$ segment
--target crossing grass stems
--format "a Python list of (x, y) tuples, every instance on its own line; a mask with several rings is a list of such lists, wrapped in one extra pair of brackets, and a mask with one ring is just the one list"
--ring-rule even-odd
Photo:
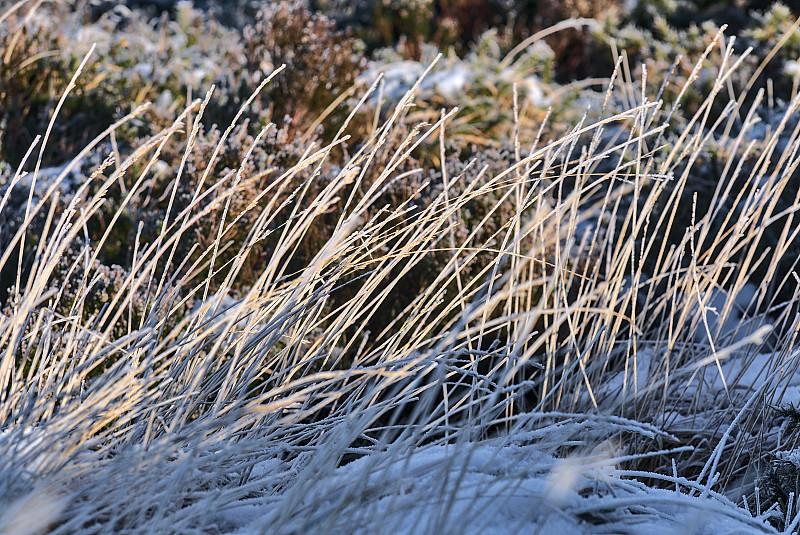
[[(23, 263), (14, 253), (36, 215), (47, 218), (27, 280), (19, 276), (0, 318), (0, 513), (6, 533), (205, 532), (220, 525), (220, 512), (242, 503), (282, 504), (261, 520), (263, 533), (290, 533), (300, 517), (312, 531), (339, 525), (337, 506), (376, 491), (370, 473), (381, 473), (378, 462), (336, 496), (309, 506), (315, 483), (349, 461), (380, 455), (401, 458), (409, 449), (439, 445), (465, 452), (484, 440), (525, 445), (564, 459), (607, 443), (603, 460), (627, 479), (709, 495), (735, 486), (759, 452), (775, 448), (779, 437), (769, 414), (798, 363), (794, 349), (797, 311), (774, 300), (779, 288), (796, 288), (784, 254), (796, 240), (796, 201), (778, 214), (776, 199), (785, 197), (798, 161), (797, 127), (781, 145), (800, 99), (789, 103), (783, 121), (766, 140), (751, 136), (762, 94), (746, 109), (735, 98), (717, 115), (711, 105), (727, 97), (726, 80), (738, 66), (721, 32), (712, 40), (702, 62), (713, 52), (721, 58), (715, 84), (683, 133), (670, 137), (667, 127), (681, 105), (642, 94), (631, 108), (615, 113), (609, 103), (616, 90), (635, 96), (643, 81), (626, 78), (619, 61), (596, 119), (586, 116), (559, 139), (515, 145), (516, 161), (490, 177), (485, 171), (455, 195), (446, 163), (447, 126), (458, 110), (443, 112), (436, 122), (411, 127), (390, 160), (375, 170), (375, 155), (388, 138), (407, 128), (404, 118), (416, 92), (414, 87), (326, 185), (307, 188), (347, 136), (347, 121), (329, 145), (312, 147), (255, 202), (237, 212), (229, 210), (256, 137), (238, 171), (213, 186), (218, 193), (209, 202), (199, 190), (187, 207), (165, 219), (157, 240), (135, 244), (132, 266), (99, 311), (87, 319), (80, 310), (96, 279), (92, 260), (106, 243), (81, 241), (84, 228), (106, 202), (105, 192), (123, 177), (130, 186), (120, 211), (151, 174), (162, 148), (184, 135), (187, 158), (211, 93), (191, 103), (171, 124), (122, 161), (109, 161), (74, 192), (63, 210), (56, 210), (61, 182), (89, 151), (144, 111), (140, 107), (102, 132), (41, 195), (30, 194), (23, 223), (0, 259), (1, 266)], [(395, 169), (419, 147), (440, 144), (441, 192), (425, 205), (372, 210), (382, 190), (399, 179)], [(398, 278), (431, 254), (444, 251), (450, 259), (384, 332), (368, 333), (363, 327), (395, 288)], [(289, 196), (296, 208), (252, 285), (231, 298), (231, 289), (250, 252), (269, 231), (275, 212), (290, 207), (281, 196), (296, 174), (309, 178)], [(683, 191), (692, 188), (696, 163), (712, 143), (725, 164), (706, 212), (686, 208)], [(294, 251), (319, 218), (337, 209), (335, 232), (299, 272), (286, 272)], [(174, 250), (211, 209), (223, 209), (212, 246), (195, 256), (177, 257)], [(68, 315), (54, 312), (64, 295), (50, 281), (61, 256), (78, 242), (81, 250), (70, 268), (78, 281)], [(770, 350), (760, 391), (739, 387), (745, 373), (722, 375), (727, 360), (753, 361), (768, 345)], [(33, 190), (50, 129), (34, 142), (6, 190), (28, 187)], [(496, 200), (488, 215), (464, 236), (456, 232), (469, 202), (489, 196)], [(245, 211), (251, 211), (253, 225), (243, 243), (226, 243), (226, 232)], [(490, 236), (474, 239), (493, 211), (512, 208), (512, 216)], [(358, 287), (350, 300), (331, 309), (330, 297), (357, 277)], [(491, 260), (477, 273), (465, 274), (475, 257), (489, 253)], [(724, 387), (708, 411), (709, 384), (720, 378)], [(598, 523), (613, 512), (599, 508), (580, 517)], [(752, 301), (743, 305), (734, 298), (748, 285), (755, 286)], [(730, 331), (722, 326), (741, 307), (742, 320)], [(768, 251), (760, 245), (767, 230), (777, 238)], [(686, 428), (674, 423), (688, 416), (704, 425)], [(606, 136), (616, 126), (624, 126), (627, 136)], [(741, 482), (740, 493), (753, 497), (755, 490)], [(363, 185), (367, 170), (379, 178)], [(218, 141), (221, 147), (238, 118)], [(233, 247), (223, 264), (219, 252)], [(667, 242), (677, 230), (680, 243)]]

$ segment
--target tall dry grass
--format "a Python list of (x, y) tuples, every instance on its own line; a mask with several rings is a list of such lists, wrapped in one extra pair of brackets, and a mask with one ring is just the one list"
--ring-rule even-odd
[[(192, 104), (168, 127), (123, 161), (110, 161), (75, 192), (64, 211), (55, 210), (67, 169), (39, 195), (33, 195), (48, 131), (32, 148), (11, 183), (30, 190), (24, 223), (0, 258), (0, 267), (24, 262), (14, 254), (37, 214), (47, 218), (27, 281), (20, 275), (0, 318), (0, 524), (6, 533), (207, 532), (232, 529), (223, 513), (236, 506), (269, 507), (258, 523), (261, 533), (332, 532), (360, 519), (341, 516), (342, 508), (381, 490), (368, 474), (380, 474), (382, 458), (401, 459), (412, 448), (443, 445), (465, 452), (480, 440), (528, 445), (540, 454), (560, 456), (613, 438), (621, 449), (611, 459), (630, 471), (621, 473), (703, 495), (730, 488), (760, 452), (776, 445), (770, 412), (796, 368), (796, 311), (775, 298), (795, 284), (783, 262), (797, 235), (793, 217), (799, 202), (777, 209), (796, 181), (798, 129), (783, 137), (800, 100), (792, 101), (776, 131), (762, 142), (752, 134), (761, 95), (747, 110), (734, 98), (719, 113), (712, 105), (728, 98), (726, 81), (737, 65), (723, 36), (717, 35), (702, 62), (720, 56), (715, 87), (681, 136), (669, 136), (670, 119), (681, 104), (651, 100), (617, 69), (606, 102), (619, 90), (636, 101), (628, 110), (581, 121), (559, 139), (516, 148), (516, 163), (494, 176), (483, 176), (457, 195), (449, 193), (454, 178), (442, 167), (442, 192), (426, 206), (403, 205), (366, 217), (382, 190), (398, 179), (395, 169), (423, 143), (438, 144), (445, 163), (447, 125), (456, 109), (412, 130), (388, 164), (372, 170), (377, 150), (400, 127), (415, 89), (313, 198), (306, 198), (321, 162), (336, 156), (346, 125), (328, 146), (314, 146), (250, 208), (259, 212), (245, 243), (226, 243), (226, 230), (243, 214), (226, 211), (240, 184), (237, 172), (212, 187), (221, 194), (201, 209), (200, 189), (188, 208), (166, 220), (155, 243), (136, 243), (131, 272), (98, 314), (85, 319), (81, 307), (96, 280), (92, 261), (105, 244), (81, 241), (86, 226), (104, 204), (106, 191), (124, 175), (132, 182), (120, 211), (144, 184), (163, 147), (186, 135), (188, 157), (210, 94)], [(451, 260), (384, 333), (367, 333), (363, 327), (405, 274), (428, 255), (445, 250)], [(490, 193), (498, 200), (492, 210), (512, 208), (513, 217), (489, 239), (456, 239), (465, 205)], [(295, 210), (255, 283), (233, 300), (229, 293), (251, 248), (263, 239), (276, 212)], [(693, 187), (696, 160), (712, 149), (724, 165), (707, 211), (687, 206), (684, 191)], [(341, 206), (333, 236), (300, 272), (287, 272), (294, 250), (322, 216)], [(213, 246), (195, 259), (176, 257), (176, 245), (214, 208), (225, 210)], [(55, 313), (62, 293), (50, 283), (60, 258), (77, 243), (83, 249), (71, 269), (82, 280), (69, 315)], [(317, 496), (316, 484), (344, 463), (373, 455), (377, 461), (334, 496)], [(342, 307), (327, 307), (331, 294), (358, 277), (358, 292)], [(102, 133), (70, 166), (143, 110), (137, 109)], [(492, 256), (482, 273), (466, 277), (465, 268), (479, 253)], [(285, 202), (282, 196), (295, 174), (308, 178)], [(764, 380), (755, 389), (743, 380), (760, 365)], [(735, 299), (749, 283), (755, 290), (748, 306)], [(219, 266), (221, 249), (237, 250), (231, 262)], [(746, 319), (725, 331), (726, 317), (738, 313)], [(731, 359), (744, 363), (739, 373), (723, 374)], [(127, 333), (115, 337), (112, 330), (127, 319)], [(368, 169), (381, 178), (361, 187)], [(134, 305), (144, 311), (138, 323), (131, 320)], [(621, 125), (626, 136), (606, 135)], [(767, 231), (775, 241), (762, 247)]]

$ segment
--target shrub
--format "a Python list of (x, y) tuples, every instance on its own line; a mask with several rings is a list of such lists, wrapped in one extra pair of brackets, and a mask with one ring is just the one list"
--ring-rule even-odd
[[(309, 11), (301, 2), (284, 2), (258, 11), (255, 23), (244, 30), (246, 69), (250, 76), (250, 83), (256, 83), (278, 66), (286, 63), (287, 69), (277, 75), (254, 111), (259, 118), (268, 111), (270, 120), (285, 123), (293, 138), (295, 132), (303, 133), (327, 107), (352, 86), (364, 66), (364, 59), (359, 54), (358, 41), (343, 31), (337, 30), (334, 23), (323, 15)], [(330, 121), (335, 125), (339, 122), (335, 118)]]

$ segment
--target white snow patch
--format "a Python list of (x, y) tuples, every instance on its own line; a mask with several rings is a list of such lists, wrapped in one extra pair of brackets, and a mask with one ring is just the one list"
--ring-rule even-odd
[(523, 78), (522, 85), (525, 90), (525, 98), (531, 105), (544, 108), (548, 107), (552, 103), (552, 99), (546, 97), (541, 80), (536, 75), (531, 75)]
[(599, 386), (596, 395), (613, 404), (621, 404), (627, 399), (633, 399), (639, 394), (639, 390), (644, 389), (649, 386), (651, 379), (650, 374), (651, 366), (654, 356), (651, 348), (641, 348), (634, 354), (627, 356), (626, 368), (611, 376)]
[[(379, 66), (369, 69), (362, 74), (360, 79), (363, 84), (368, 86), (375, 80), (380, 73), (383, 73), (383, 96), (391, 101), (395, 101), (401, 99), (423, 74), (424, 68), (419, 62), (411, 61), (403, 61), (384, 66)], [(377, 92), (371, 96), (377, 99)]]
[(785, 62), (784, 67), (784, 72), (789, 76), (793, 77), (800, 74), (800, 63), (796, 60), (790, 60)]
[(408, 534), (441, 533), (486, 535), (520, 533), (562, 534), (567, 533), (694, 533), (712, 535), (739, 533), (776, 533), (762, 518), (755, 518), (722, 496), (712, 492), (704, 498), (690, 496), (683, 491), (656, 489), (620, 477), (610, 458), (596, 455), (557, 460), (532, 445), (522, 446), (489, 440), (458, 445), (423, 446), (404, 451), (390, 446), (388, 451), (367, 456), (329, 472), (305, 479), (306, 487), (287, 500), (275, 495), (269, 504), (260, 507), (243, 503), (229, 509), (223, 520), (238, 527), (237, 535), (261, 533), (297, 533)]
[(455, 67), (433, 73), (421, 83), (421, 87), (423, 91), (438, 94), (449, 100), (457, 100), (462, 97), (467, 86), (474, 81), (474, 74), (469, 70), (461, 66), (455, 66)]
[[(750, 334), (748, 329), (742, 328), (746, 320), (744, 314), (756, 295), (757, 287), (753, 284), (747, 282), (735, 295), (721, 288), (715, 288), (703, 295), (703, 303), (706, 312), (705, 317), (708, 327), (707, 332), (701, 318), (695, 334), (695, 340), (699, 343), (709, 343), (708, 334), (710, 332), (714, 341), (723, 340), (729, 343), (740, 341)], [(698, 305), (697, 314), (701, 313)]]
[[(508, 83), (517, 83), (522, 96), (532, 105), (540, 107), (550, 106), (551, 101), (545, 94), (543, 82), (535, 75), (522, 76), (510, 67), (499, 73), (483, 71), (466, 61), (457, 59), (450, 59), (443, 65), (437, 65), (419, 84), (417, 94), (418, 98), (427, 99), (437, 96), (456, 103), (464, 97), (470, 86), (479, 78), (485, 79), (488, 83), (495, 85), (501, 82)], [(409, 91), (425, 72), (426, 65), (416, 61), (405, 60), (383, 64), (376, 62), (359, 77), (359, 83), (366, 88), (372, 84), (379, 74), (383, 73), (383, 97), (392, 102), (397, 102)], [(369, 102), (374, 105), (378, 96), (378, 90), (370, 98)]]
[[(64, 165), (41, 168), (35, 176), (36, 180), (34, 187), (34, 194), (37, 198), (44, 194), (55, 184), (57, 189), (62, 193), (72, 193), (84, 178), (78, 169), (80, 166), (78, 165), (67, 171), (69, 163), (62, 164)], [(14, 187), (19, 188), (29, 189), (33, 183), (34, 172), (25, 172), (20, 177)]]

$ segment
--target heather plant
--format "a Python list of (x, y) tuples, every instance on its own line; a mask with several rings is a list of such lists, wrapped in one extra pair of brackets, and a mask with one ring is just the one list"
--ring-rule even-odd
[(425, 0), (404, 3), (388, 0), (364, 0), (357, 2), (344, 2), (337, 0), (313, 1), (312, 6), (334, 19), (355, 29), (369, 47), (375, 50), (397, 47), (400, 54), (405, 58), (420, 60), (423, 46), (432, 44), (442, 49), (453, 47), (458, 53), (463, 53), (481, 34), (490, 29), (508, 27), (515, 14), (520, 16), (520, 10), (508, 3), (493, 1), (466, 2), (454, 1), (440, 2)]
[[(115, 156), (118, 170), (123, 158), (147, 142), (147, 137), (170, 124), (170, 118), (201, 85), (215, 80), (221, 88), (206, 108), (205, 125), (199, 132), (199, 150), (193, 153), (210, 158), (216, 140), (205, 141), (209, 134), (221, 136), (212, 124), (229, 118), (238, 105), (238, 84), (250, 82), (252, 76), (241, 63), (245, 61), (243, 45), (232, 30), (222, 28), (185, 3), (178, 7), (175, 21), (165, 17), (151, 22), (120, 4), (97, 15), (90, 25), (79, 26), (83, 11), (47, 10), (39, 4), (19, 5), (2, 27), (7, 41), (6, 82), (2, 83), (7, 131), (15, 132), (3, 146), (2, 158), (17, 166), (33, 137), (24, 133), (46, 130), (56, 87), (65, 86), (77, 64), (66, 45), (89, 49), (93, 40), (94, 55), (84, 66), (83, 77), (76, 78), (76, 87), (66, 97), (52, 125), (53, 140), (42, 153), (44, 163), (62, 163), (65, 156), (73, 154), (116, 117), (148, 100), (156, 102), (133, 120), (125, 122), (103, 141)], [(97, 217), (86, 222), (86, 239), (91, 242), (104, 236), (105, 247), (97, 255), (103, 266), (129, 268), (133, 260), (130, 245), (137, 240), (152, 243), (170, 205), (170, 182), (180, 167), (182, 153), (166, 146), (142, 192), (132, 197), (124, 207), (119, 205), (134, 182), (128, 178), (145, 167), (133, 162), (130, 174), (121, 174), (115, 183), (108, 185), (109, 200), (100, 207)], [(28, 193), (22, 185), (13, 186), (13, 173), (5, 173), (0, 187), (6, 198), (4, 235), (13, 235), (22, 225)], [(232, 138), (238, 143), (233, 155), (222, 152), (215, 163), (211, 184), (227, 171), (238, 166), (244, 154), (247, 131), (239, 127)], [(177, 208), (185, 208), (184, 198), (194, 186), (203, 192), (211, 185), (202, 183), (209, 173), (197, 170), (191, 157), (187, 162), (188, 180), (177, 180)], [(268, 156), (260, 146), (254, 157), (259, 165), (286, 168), (282, 160), (288, 152), (281, 149)], [(26, 249), (17, 255), (23, 258), (24, 280), (37, 244), (34, 238), (21, 241)], [(83, 182), (92, 170), (85, 159), (67, 182)], [(9, 265), (0, 274), (3, 296), (17, 277)], [(246, 169), (244, 184), (251, 188), (261, 186), (269, 172), (256, 179)], [(235, 195), (233, 209), (244, 208), (257, 194)], [(60, 33), (52, 23), (63, 12), (69, 15), (67, 30)], [(213, 236), (217, 228), (211, 220), (197, 236)], [(41, 229), (46, 217), (40, 215), (28, 223), (31, 229)], [(67, 204), (59, 198), (52, 208), (59, 215)], [(319, 17), (314, 31), (332, 31)], [(268, 151), (276, 147), (275, 133), (267, 135)], [(261, 42), (260, 46), (290, 47), (290, 39), (278, 44)], [(62, 135), (65, 128), (74, 131), (79, 123), (81, 136)], [(311, 69), (312, 54), (301, 55), (306, 63), (299, 67)], [(86, 189), (95, 194), (98, 184), (86, 183)], [(251, 219), (239, 218), (239, 228), (245, 228)], [(258, 118), (260, 109), (247, 109), (247, 113)], [(190, 247), (181, 242), (178, 252), (186, 253)], [(234, 242), (242, 238), (232, 231), (228, 233)], [(342, 48), (343, 57), (350, 57), (352, 50)], [(278, 143), (287, 141), (284, 130)], [(222, 72), (223, 64), (231, 70)]]
[(115, 141), (125, 150), (137, 138), (169, 125), (169, 119), (185, 102), (187, 94), (214, 80), (225, 85), (227, 73), (223, 73), (222, 66), (241, 56), (240, 40), (187, 5), (182, 5), (177, 21), (163, 20), (149, 21), (121, 4), (104, 13), (90, 24), (83, 24), (86, 10), (72, 10), (67, 5), (33, 2), (20, 4), (5, 17), (1, 28), (4, 54), (0, 74), (3, 108), (0, 113), (3, 130), (1, 158), (17, 166), (35, 137), (47, 128), (53, 104), (59, 99), (58, 89), (65, 86), (80, 63), (84, 53), (94, 46), (96, 56), (84, 66), (84, 75), (76, 80), (76, 86), (62, 105), (58, 119), (52, 124), (53, 138), (43, 159), (44, 164), (59, 164), (76, 153), (111, 122), (146, 101), (156, 102), (146, 116), (128, 123), (115, 134)]
[[(377, 94), (367, 102), (365, 122), (369, 128), (375, 120), (386, 115), (429, 65), (433, 64), (431, 72), (424, 80), (407, 116), (411, 122), (434, 122), (440, 114), (442, 109), (457, 103), (461, 112), (448, 123), (449, 140), (462, 147), (491, 145), (510, 139), (515, 135), (526, 144), (530, 144), (546, 130), (546, 136), (556, 133), (549, 122), (543, 121), (553, 100), (550, 96), (553, 59), (553, 51), (541, 41), (532, 41), (525, 52), (504, 56), (499, 45), (497, 32), (487, 30), (464, 60), (454, 56), (441, 57), (439, 50), (432, 46), (423, 46), (421, 62), (403, 61), (401, 55), (392, 50), (384, 50), (374, 60), (371, 68), (359, 79), (359, 85), (365, 89), (381, 75)], [(560, 106), (551, 113), (554, 121), (576, 119), (574, 108), (567, 113)], [(435, 143), (429, 143), (435, 159), (439, 152)], [(468, 152), (459, 148), (460, 153)]]
[[(244, 29), (245, 62), (243, 67), (250, 78), (242, 89), (246, 95), (251, 83), (257, 83), (277, 66), (285, 64), (288, 69), (277, 74), (273, 83), (255, 102), (256, 106), (253, 111), (259, 118), (267, 117), (273, 121), (282, 123), (292, 137), (297, 133), (302, 134), (318, 125), (317, 120), (322, 113), (333, 114), (329, 124), (338, 126), (347, 113), (337, 109), (335, 104), (345, 98), (364, 66), (365, 60), (360, 54), (359, 42), (345, 31), (336, 28), (335, 23), (320, 13), (311, 12), (302, 2), (283, 2), (272, 6), (268, 6), (259, 11), (254, 24)], [(288, 72), (303, 72), (303, 77), (290, 76)]]
[[(52, 27), (53, 18), (35, 16), (38, 5), (18, 5), (13, 9), (5, 12), (0, 30), (0, 46), (3, 51), (0, 74), (0, 144), (3, 149), (2, 159), (17, 165), (38, 131), (43, 131), (48, 122), (47, 112), (57, 97), (56, 88), (66, 84), (75, 65), (70, 65), (69, 58), (62, 54), (64, 40)], [(57, 15), (64, 15), (65, 10), (55, 9)], [(87, 140), (76, 140), (79, 144)], [(68, 143), (66, 138), (61, 143)]]
[[(182, 2), (177, 6), (174, 18), (163, 17), (150, 20), (142, 13), (118, 4), (98, 15), (94, 21), (76, 30), (74, 46), (87, 50), (94, 44), (97, 55), (90, 64), (102, 73), (102, 77), (92, 90), (104, 100), (114, 101), (114, 120), (146, 101), (155, 104), (141, 118), (126, 124), (116, 134), (116, 141), (125, 153), (139, 139), (169, 126), (174, 115), (204, 88), (213, 83), (220, 87), (214, 108), (208, 110), (210, 120), (217, 121), (232, 114), (241, 103), (234, 98), (244, 52), (239, 32), (224, 26), (187, 2)], [(118, 99), (122, 96), (128, 107), (120, 108)], [(77, 13), (85, 18), (89, 14), (84, 10)]]
[[(433, 46), (444, 51), (451, 50), (461, 57), (469, 53), (488, 31), (496, 32), (500, 38), (502, 50), (507, 53), (516, 45), (537, 32), (569, 19), (600, 18), (620, 7), (616, 0), (559, 2), (555, 1), (480, 0), (476, 1), (452, 0), (425, 0), (410, 2), (400, 2), (389, 0), (363, 0), (356, 2), (343, 2), (339, 0), (316, 0), (311, 5), (337, 20), (354, 28), (371, 50), (378, 51), (383, 48), (395, 48), (404, 59), (422, 60), (425, 46)], [(579, 75), (574, 69), (585, 60), (589, 36), (579, 31), (561, 33), (548, 42), (556, 51), (565, 79)]]
[[(272, 228), (273, 232), (290, 218), (287, 211), (281, 207), (302, 182), (303, 178), (285, 179), (285, 173), (299, 162), (305, 150), (299, 143), (289, 141), (285, 131), (272, 126), (264, 131), (258, 140), (249, 135), (247, 121), (226, 133), (220, 132), (215, 125), (208, 131), (199, 124), (195, 138), (164, 147), (159, 156), (161, 172), (155, 174), (132, 200), (129, 218), (140, 228), (131, 227), (127, 231), (131, 240), (135, 231), (142, 243), (154, 243), (163, 229), (193, 215), (204, 214), (193, 230), (176, 243), (175, 253), (182, 257), (191, 254), (196, 259), (218, 239), (233, 245), (234, 249), (220, 252), (219, 260), (224, 267), (235, 253), (235, 246), (244, 242), (257, 216), (257, 211), (264, 208), (262, 191), (276, 188), (277, 182), (284, 180), (294, 182), (278, 186), (282, 193), (276, 210), (281, 210)], [(270, 240), (266, 237), (250, 251), (250, 262), (243, 268), (247, 274), (253, 271), (250, 264), (264, 261), (265, 247)], [(254, 277), (243, 274), (239, 279), (247, 285)], [(186, 151), (190, 143), (192, 151)]]

